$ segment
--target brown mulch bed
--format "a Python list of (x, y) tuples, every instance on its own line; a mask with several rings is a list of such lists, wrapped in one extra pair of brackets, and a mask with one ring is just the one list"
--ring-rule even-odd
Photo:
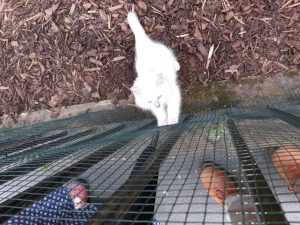
[[(183, 88), (196, 83), (206, 86), (212, 81), (217, 80), (231, 79), (235, 82), (246, 76), (261, 76), (285, 71), (292, 67), (299, 68), (300, 58), (300, 2), (296, 0), (171, 0), (164, 1), (154, 0), (149, 1), (75, 0), (56, 1), (44, 0), (0, 0), (0, 116), (6, 113), (11, 115), (38, 109), (50, 109), (54, 107), (110, 99), (126, 99), (131, 97), (129, 89), (133, 82), (135, 75), (133, 67), (134, 59), (134, 38), (126, 22), (127, 9), (131, 9), (131, 4), (135, 1), (135, 8), (148, 34), (173, 48), (181, 64), (181, 70), (179, 74), (180, 83)], [(208, 57), (211, 49), (212, 56)]]

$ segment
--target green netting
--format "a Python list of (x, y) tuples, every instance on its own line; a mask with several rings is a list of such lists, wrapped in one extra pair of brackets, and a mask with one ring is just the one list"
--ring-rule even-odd
[[(0, 223), (3, 223), (75, 178), (84, 178), (89, 184), (89, 201), (99, 209), (86, 224), (232, 224), (229, 219), (228, 206), (217, 203), (204, 187), (199, 177), (205, 163), (210, 163), (225, 170), (234, 183), (240, 196), (243, 211), (241, 224), (300, 224), (300, 206), (297, 192), (289, 190), (288, 183), (277, 171), (271, 159), (274, 149), (279, 147), (288, 148), (292, 146), (300, 148), (299, 136), (300, 132), (300, 102), (297, 96), (283, 99), (265, 99), (254, 105), (245, 104), (241, 107), (227, 107), (222, 109), (183, 115), (180, 123), (174, 126), (158, 127), (151, 116), (135, 110), (123, 109), (90, 113), (67, 119), (33, 125), (15, 129), (3, 129), (0, 133)], [(77, 218), (60, 218), (55, 221), (61, 224), (74, 223)], [(257, 217), (257, 222), (244, 221), (248, 212)], [(254, 212), (248, 211), (247, 206), (253, 206)]]

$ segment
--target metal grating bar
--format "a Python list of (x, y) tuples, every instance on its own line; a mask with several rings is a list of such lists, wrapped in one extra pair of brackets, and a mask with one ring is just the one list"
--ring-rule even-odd
[[(143, 133), (139, 133), (134, 136), (133, 135), (125, 141), (114, 142), (103, 147), (98, 150), (82, 160), (63, 170), (58, 172), (52, 176), (42, 181), (33, 187), (29, 188), (26, 192), (18, 194), (14, 199), (9, 199), (1, 204), (0, 209), (0, 215), (4, 215), (0, 219), (0, 223), (6, 221), (10, 216), (18, 213), (24, 208), (28, 207), (35, 201), (39, 200), (51, 192), (56, 188), (60, 187), (64, 183), (69, 181), (74, 177), (70, 177), (70, 174), (78, 174), (82, 173), (88, 169), (92, 166), (89, 162), (96, 159), (100, 161), (109, 155), (115, 152), (127, 144), (135, 138), (136, 138)], [(139, 128), (131, 132), (134, 133), (148, 128), (155, 123), (150, 123)], [(103, 137), (111, 134), (117, 131), (114, 128), (103, 133)]]
[(256, 208), (259, 219), (263, 224), (289, 224), (281, 207), (274, 196), (268, 184), (257, 165), (249, 150), (248, 146), (239, 132), (233, 120), (229, 119), (227, 122), (230, 133), (237, 152), (242, 169), (242, 174), (245, 178), (247, 187), (250, 192), (256, 203)]
[(280, 119), (285, 122), (286, 122), (295, 127), (299, 129), (300, 129), (300, 119), (299, 117), (287, 112), (281, 110), (273, 107), (267, 106), (266, 108), (271, 115)]

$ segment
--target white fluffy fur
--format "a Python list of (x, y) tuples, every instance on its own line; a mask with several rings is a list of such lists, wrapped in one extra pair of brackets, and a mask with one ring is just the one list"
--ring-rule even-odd
[(157, 119), (158, 126), (174, 124), (178, 123), (181, 104), (181, 99), (180, 90), (177, 81), (177, 71), (181, 68), (172, 51), (172, 50), (160, 43), (153, 40), (148, 37), (134, 12), (129, 12), (127, 19), (135, 37), (135, 46), (136, 50), (135, 59), (135, 68), (137, 72), (137, 77), (131, 90), (135, 97), (135, 101), (138, 106), (145, 110), (149, 110), (154, 114)]

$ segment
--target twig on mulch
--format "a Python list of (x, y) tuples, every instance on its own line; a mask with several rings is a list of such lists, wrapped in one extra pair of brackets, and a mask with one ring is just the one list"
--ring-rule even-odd
[(209, 50), (209, 53), (208, 54), (206, 66), (205, 65), (206, 70), (208, 70), (211, 60), (214, 50), (214, 45), (212, 45)]

